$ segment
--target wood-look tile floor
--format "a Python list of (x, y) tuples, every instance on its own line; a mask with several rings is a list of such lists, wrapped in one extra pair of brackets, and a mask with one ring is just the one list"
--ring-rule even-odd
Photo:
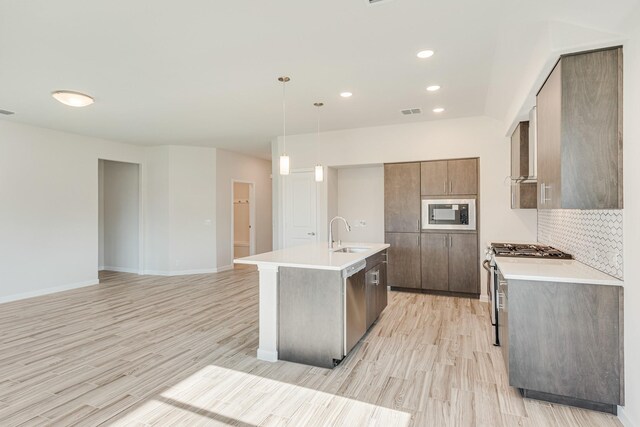
[(255, 359), (258, 336), (258, 279), (256, 270), (240, 269), (226, 273), (168, 278), (104, 272), (97, 286), (0, 305), (0, 426), (29, 425), (126, 425), (343, 426), (620, 426), (616, 417), (589, 411), (522, 399), (516, 391), (508, 387), (500, 349), (492, 347), (487, 305), (476, 300), (391, 292), (387, 309), (351, 355), (337, 368), (329, 370), (286, 362), (266, 363)]

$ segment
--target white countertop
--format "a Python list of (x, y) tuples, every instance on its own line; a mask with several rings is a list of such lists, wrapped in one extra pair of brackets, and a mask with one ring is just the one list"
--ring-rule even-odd
[(517, 280), (544, 281), (576, 283), (602, 285), (623, 286), (623, 281), (599, 271), (580, 262), (575, 260), (542, 259), (522, 258), (495, 257), (496, 264), (506, 279)]
[[(233, 259), (235, 264), (245, 264), (278, 266), (302, 268), (317, 269), (336, 270), (340, 271), (368, 257), (389, 247), (389, 244), (381, 243), (343, 243), (339, 248), (336, 244), (333, 249), (329, 249), (327, 241), (308, 245), (293, 247), (237, 259)], [(368, 248), (367, 252), (355, 253), (343, 253), (334, 251), (343, 247), (353, 247)]]

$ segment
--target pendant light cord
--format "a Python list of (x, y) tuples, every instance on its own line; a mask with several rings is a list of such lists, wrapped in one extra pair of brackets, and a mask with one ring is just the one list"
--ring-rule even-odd
[(287, 79), (283, 80), (283, 154), (286, 154), (286, 80)]

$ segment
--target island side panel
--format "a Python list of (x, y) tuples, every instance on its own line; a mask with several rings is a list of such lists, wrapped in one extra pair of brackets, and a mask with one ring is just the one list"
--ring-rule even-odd
[(622, 402), (621, 386), (622, 362), (621, 358), (622, 334), (620, 319), (622, 312), (620, 304), (622, 288), (615, 286), (509, 280), (509, 381), (511, 386), (536, 392), (541, 392), (603, 404), (614, 405)]
[(275, 362), (278, 360), (278, 267), (270, 265), (259, 265), (259, 346), (257, 352), (257, 358), (264, 361)]
[(340, 271), (281, 267), (279, 275), (279, 339), (278, 354), (280, 359), (300, 363), (323, 367), (332, 368), (334, 359), (339, 360), (343, 358), (344, 328), (344, 309), (343, 280)]

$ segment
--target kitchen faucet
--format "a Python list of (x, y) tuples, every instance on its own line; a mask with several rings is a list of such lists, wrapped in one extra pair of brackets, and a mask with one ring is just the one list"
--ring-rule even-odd
[(332, 225), (334, 221), (339, 219), (343, 221), (347, 230), (347, 231), (351, 231), (351, 227), (345, 218), (344, 218), (340, 216), (336, 216), (330, 221), (329, 226), (329, 248), (332, 249), (333, 247), (333, 240)]

